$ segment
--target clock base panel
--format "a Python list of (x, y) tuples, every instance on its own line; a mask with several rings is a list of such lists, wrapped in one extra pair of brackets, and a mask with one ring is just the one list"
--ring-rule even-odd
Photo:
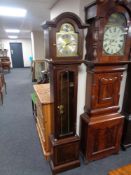
[(79, 146), (80, 140), (78, 136), (74, 136), (67, 138), (57, 140), (52, 136), (50, 137), (51, 143), (51, 159), (50, 164), (52, 172), (52, 174), (57, 174), (57, 173), (65, 171), (73, 168), (78, 167), (80, 166), (79, 153)]
[(118, 113), (113, 115), (109, 115), (98, 117), (93, 118), (93, 119), (88, 117), (87, 114), (83, 114), (81, 117), (81, 151), (83, 155), (85, 162), (87, 162), (103, 158), (109, 156), (113, 154), (117, 154), (119, 151), (120, 147), (121, 135), (123, 127), (124, 118), (120, 113), (119, 115)]

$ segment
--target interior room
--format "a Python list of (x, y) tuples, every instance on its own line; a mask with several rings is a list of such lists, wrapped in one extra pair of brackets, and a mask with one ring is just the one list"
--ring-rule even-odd
[(54, 175), (58, 174), (65, 175), (131, 175), (131, 87), (131, 0), (36, 0), (1, 0), (0, 3), (0, 175)]

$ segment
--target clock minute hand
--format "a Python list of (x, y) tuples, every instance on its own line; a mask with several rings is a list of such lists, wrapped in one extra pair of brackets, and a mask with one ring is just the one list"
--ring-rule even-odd
[(69, 42), (65, 44), (66, 46), (70, 44), (72, 42)]

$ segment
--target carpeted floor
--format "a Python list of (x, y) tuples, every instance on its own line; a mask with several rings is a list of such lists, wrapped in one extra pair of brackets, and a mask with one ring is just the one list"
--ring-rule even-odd
[[(32, 115), (32, 110), (31, 105), (30, 94), (33, 90), (32, 86), (30, 69), (26, 68), (24, 69), (17, 69), (11, 70), (11, 73), (6, 74), (7, 90), (7, 94), (4, 99), (4, 106), (0, 105), (0, 175), (51, 175), (50, 168), (48, 162), (44, 160), (35, 125)], [(131, 163), (131, 147), (124, 152), (122, 151), (117, 155), (113, 155), (107, 158), (97, 161), (92, 162), (85, 166), (82, 160), (81, 162), (81, 167), (61, 173), (61, 175), (106, 175), (110, 170), (118, 168), (127, 164)]]

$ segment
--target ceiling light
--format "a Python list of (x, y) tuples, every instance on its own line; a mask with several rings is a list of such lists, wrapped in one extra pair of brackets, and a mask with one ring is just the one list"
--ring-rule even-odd
[(6, 29), (4, 30), (8, 33), (19, 33), (21, 31), (17, 29)]
[(0, 16), (4, 16), (15, 17), (25, 17), (27, 12), (27, 10), (19, 8), (14, 8), (8, 7), (0, 6)]
[(8, 38), (13, 39), (17, 39), (19, 37), (17, 36), (8, 36)]

